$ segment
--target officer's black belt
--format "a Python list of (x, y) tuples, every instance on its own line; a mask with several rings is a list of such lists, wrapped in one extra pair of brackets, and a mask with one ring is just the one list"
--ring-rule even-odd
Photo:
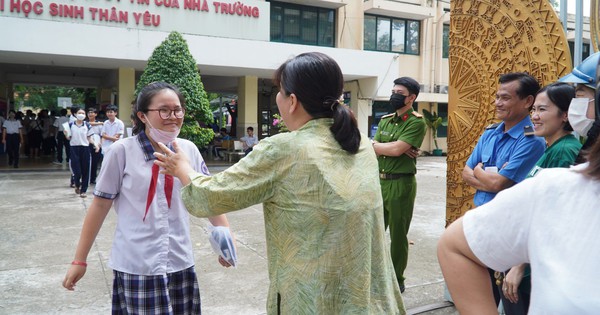
[(392, 174), (380, 173), (379, 176), (380, 179), (389, 180), (398, 179), (402, 177), (407, 177), (414, 176), (414, 174), (410, 173), (404, 173)]

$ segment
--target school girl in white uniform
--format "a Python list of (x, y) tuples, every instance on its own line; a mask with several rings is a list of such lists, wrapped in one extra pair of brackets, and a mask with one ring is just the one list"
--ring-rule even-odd
[[(134, 136), (115, 142), (106, 156), (95, 187), (94, 198), (86, 216), (74, 259), (62, 283), (65, 288), (72, 290), (85, 273), (89, 251), (110, 208), (114, 205), (118, 218), (109, 264), (114, 273), (112, 306), (113, 314), (200, 314), (200, 294), (194, 266), (193, 248), (190, 238), (189, 216), (179, 193), (182, 185), (178, 179), (160, 174), (158, 166), (154, 164), (154, 151), (162, 152), (156, 142), (169, 143), (176, 139), (183, 122), (185, 101), (175, 86), (156, 81), (143, 88), (138, 96), (135, 112)], [(178, 146), (186, 152), (192, 161), (195, 170), (208, 174), (208, 170), (197, 148), (192, 142), (182, 139), (177, 139)], [(208, 218), (214, 226), (229, 226), (225, 215)], [(224, 266), (229, 266), (220, 256), (218, 261)]]
[(78, 109), (75, 114), (76, 120), (72, 123), (69, 124), (70, 130), (70, 135), (65, 131), (65, 137), (69, 140), (70, 146), (70, 165), (73, 176), (73, 181), (75, 188), (75, 192), (81, 197), (85, 199), (89, 182), (90, 161), (91, 157), (90, 146), (91, 144), (97, 152), (99, 148), (92, 138), (93, 132), (89, 123), (84, 121), (86, 115), (84, 109)]

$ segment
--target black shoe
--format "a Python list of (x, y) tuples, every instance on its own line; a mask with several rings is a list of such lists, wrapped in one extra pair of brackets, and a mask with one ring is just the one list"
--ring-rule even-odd
[(405, 291), (405, 286), (406, 285), (402, 284), (401, 283), (400, 288), (401, 293), (404, 293)]
[(96, 181), (90, 181), (90, 185), (91, 184), (95, 185), (96, 183)]

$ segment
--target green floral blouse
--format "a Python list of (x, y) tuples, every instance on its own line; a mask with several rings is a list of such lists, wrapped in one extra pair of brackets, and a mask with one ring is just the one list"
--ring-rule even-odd
[(189, 212), (194, 216), (207, 217), (245, 208), (263, 202), (270, 284), (267, 308), (269, 314), (404, 314), (405, 310), (386, 243), (383, 219), (383, 206), (378, 175), (378, 165), (375, 154), (367, 138), (363, 136), (358, 154), (352, 155), (343, 150), (333, 137), (330, 129), (332, 119), (316, 119), (310, 121), (297, 131), (281, 134), (261, 140), (250, 154), (228, 169), (211, 177), (198, 173), (189, 174), (193, 182), (182, 189), (182, 197)]

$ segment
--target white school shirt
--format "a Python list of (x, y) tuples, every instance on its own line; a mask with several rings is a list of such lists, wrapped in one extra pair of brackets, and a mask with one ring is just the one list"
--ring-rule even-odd
[[(106, 134), (113, 137), (118, 134), (120, 134), (122, 140), (124, 132), (124, 123), (120, 119), (116, 118), (114, 122), (110, 122), (110, 120), (106, 120), (102, 126), (101, 135)], [(104, 154), (108, 154), (109, 148), (114, 142), (106, 139), (102, 139), (102, 150)]]
[(53, 126), (58, 128), (58, 132), (61, 133), (64, 131), (64, 123), (69, 122), (69, 118), (66, 116), (59, 116), (54, 122)]
[(89, 146), (89, 141), (87, 137), (92, 135), (93, 131), (88, 128), (87, 122), (82, 122), (82, 125), (80, 126), (75, 122), (71, 124), (70, 129), (71, 131), (70, 146)]
[[(95, 144), (100, 146), (101, 144), (101, 134), (103, 125), (92, 125), (91, 128), (93, 135), (92, 133), (92, 138)], [(98, 122), (97, 119), (96, 122)]]
[[(109, 262), (109, 266), (114, 270), (137, 275), (162, 275), (183, 270), (194, 265), (193, 249), (190, 237), (189, 215), (180, 196), (181, 182), (174, 177), (171, 209), (168, 208), (164, 188), (165, 183), (163, 174), (158, 175), (156, 191), (145, 220), (143, 221), (154, 159), (152, 148), (144, 149), (142, 143), (147, 136), (141, 133), (136, 136), (125, 138), (114, 143), (104, 159), (94, 192), (95, 196), (114, 200), (113, 206), (117, 215), (117, 224)], [(186, 152), (194, 169), (208, 176), (209, 173), (205, 163), (196, 146), (188, 140), (176, 139), (180, 149)]]
[(501, 192), (490, 202), (466, 213), (463, 222), (463, 230), (469, 246), (475, 255), (485, 264), (495, 270), (506, 270), (512, 267), (526, 262), (531, 264), (532, 293), (529, 314), (597, 314), (600, 309), (600, 220), (600, 181), (591, 179), (575, 171), (587, 167), (587, 163), (570, 169), (562, 168), (544, 169), (534, 177)]
[(245, 137), (240, 138), (240, 140), (245, 142), (248, 147), (250, 147), (253, 145), (258, 144), (258, 140), (257, 135), (252, 135), (254, 136), (250, 137), (246, 135), (247, 136), (243, 136)]
[(15, 119), (11, 120), (10, 119), (5, 121), (4, 122), (2, 128), (5, 128), (7, 134), (18, 134), (20, 129), (22, 128), (22, 125), (20, 121)]

